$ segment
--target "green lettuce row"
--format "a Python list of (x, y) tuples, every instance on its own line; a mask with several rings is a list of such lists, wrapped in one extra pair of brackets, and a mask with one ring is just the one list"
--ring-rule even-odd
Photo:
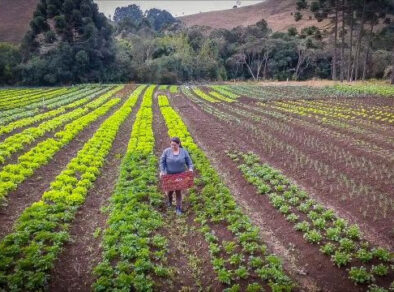
[(235, 100), (227, 97), (218, 92), (214, 91), (210, 91), (209, 94), (214, 97), (220, 100), (230, 103), (235, 102)]
[(206, 112), (215, 116), (221, 120), (223, 121), (230, 122), (234, 119), (238, 124), (242, 122), (240, 119), (234, 116), (229, 117), (227, 114), (221, 111), (216, 107), (211, 105), (210, 103), (206, 102), (203, 100), (198, 98), (192, 93), (190, 89), (185, 87), (186, 86), (182, 86), (181, 89), (182, 93), (189, 99), (193, 101), (195, 103), (201, 106), (202, 109)]
[(4, 105), (9, 102), (20, 99), (25, 98), (29, 98), (27, 97), (38, 95), (36, 94), (48, 93), (52, 91), (57, 90), (57, 88), (48, 88), (46, 89), (42, 88), (38, 88), (36, 89), (26, 89), (22, 90), (18, 89), (10, 90), (1, 90), (0, 97), (0, 105)]
[(90, 87), (84, 88), (80, 90), (77, 93), (79, 94), (74, 94), (66, 98), (55, 100), (53, 100), (45, 105), (46, 109), (54, 109), (59, 107), (60, 106), (68, 105), (72, 102), (77, 101), (87, 96), (91, 96), (94, 92), (94, 97), (105, 92), (114, 88), (114, 86), (99, 86), (97, 87)]
[(136, 103), (143, 86), (136, 89), (123, 105), (110, 117), (104, 122), (89, 141), (83, 147), (51, 184), (50, 189), (43, 194), (42, 199), (25, 209), (14, 225), (13, 231), (0, 242), (0, 288), (9, 291), (24, 291), (29, 290), (39, 291), (43, 290), (48, 282), (50, 272), (63, 245), (69, 238), (69, 229), (78, 208), (84, 203), (86, 195), (98, 176), (112, 145), (120, 126), (130, 114), (132, 109)]
[[(14, 97), (19, 95), (20, 96), (27, 94), (32, 94), (35, 92), (37, 92), (44, 89), (39, 88), (33, 89), (35, 88), (3, 88), (1, 89), (0, 90), (0, 99), (2, 100), (10, 98), (14, 98)], [(48, 90), (50, 89), (45, 89)]]
[(152, 126), (152, 99), (155, 86), (153, 85), (146, 90), (141, 107), (137, 114), (133, 127), (127, 152), (121, 164), (119, 178), (114, 193), (111, 197), (107, 210), (109, 214), (107, 223), (108, 227), (105, 231), (102, 240), (103, 260), (94, 270), (97, 279), (93, 286), (94, 291), (151, 291), (156, 287), (152, 277), (168, 277), (172, 271), (166, 267), (167, 255), (167, 239), (160, 235), (153, 235), (163, 224), (162, 214), (156, 209), (162, 202), (162, 197), (157, 188), (157, 159), (154, 154), (154, 138)]
[(275, 85), (269, 86), (243, 85), (229, 85), (228, 88), (233, 92), (238, 94), (247, 96), (250, 98), (264, 101), (279, 100), (312, 99), (320, 99), (330, 97), (348, 97), (349, 95), (343, 93), (335, 92), (332, 90), (327, 90), (326, 88), (322, 88), (306, 86), (294, 86), (290, 85), (276, 86)]
[(224, 85), (211, 85), (209, 87), (222, 94), (230, 98), (235, 99), (241, 97), (230, 90), (232, 89)]
[(213, 103), (220, 102), (220, 101), (210, 96), (201, 90), (197, 88), (194, 88), (192, 89), (194, 93), (195, 94), (199, 97), (209, 102)]
[(354, 95), (378, 95), (390, 97), (394, 97), (394, 89), (392, 85), (386, 84), (372, 84), (364, 83), (362, 84), (354, 84), (350, 85), (344, 84), (339, 84), (332, 86), (327, 87), (328, 90), (331, 90), (335, 92), (339, 92)]
[(169, 90), (171, 94), (175, 94), (179, 92), (179, 87), (176, 85), (171, 85), (169, 88)]
[[(259, 229), (255, 227), (237, 205), (230, 191), (224, 184), (204, 153), (194, 142), (186, 126), (179, 115), (167, 104), (167, 96), (159, 96), (160, 109), (168, 128), (169, 137), (178, 136), (191, 155), (196, 168), (201, 175), (195, 182), (201, 190), (192, 189), (190, 198), (196, 215), (196, 221), (203, 226), (200, 229), (208, 242), (211, 255), (211, 261), (217, 274), (218, 280), (224, 284), (231, 286), (232, 291), (237, 291), (241, 289), (239, 282), (246, 279), (250, 284), (246, 289), (250, 291), (263, 288), (256, 282), (266, 281), (271, 288), (276, 291), (290, 291), (294, 285), (291, 280), (284, 272), (281, 259), (274, 255), (267, 253), (267, 249), (261, 240), (259, 234)], [(234, 241), (224, 241), (216, 236), (213, 227), (218, 226), (224, 225), (231, 231)], [(252, 284), (254, 275), (258, 275), (261, 279)]]
[(19, 128), (27, 126), (32, 124), (58, 115), (65, 112), (70, 109), (76, 108), (86, 103), (98, 95), (103, 93), (109, 89), (105, 88), (103, 89), (95, 88), (82, 94), (88, 96), (77, 100), (69, 104), (60, 107), (54, 110), (46, 112), (36, 115), (18, 120), (4, 126), (0, 126), (0, 136), (11, 132)]
[(119, 86), (104, 94), (95, 100), (87, 104), (83, 108), (78, 108), (72, 111), (58, 116), (50, 120), (46, 121), (35, 127), (28, 128), (21, 132), (11, 136), (4, 140), (0, 145), (0, 164), (4, 163), (6, 159), (16, 152), (23, 149), (28, 145), (34, 142), (38, 138), (44, 135), (48, 132), (52, 131), (58, 127), (87, 113), (92, 109), (97, 107), (112, 97), (112, 95), (121, 90), (124, 86)]
[(42, 101), (42, 100), (36, 102), (28, 105), (1, 112), (0, 117), (0, 124), (3, 125), (15, 120), (40, 113), (42, 109), (56, 103), (64, 102), (62, 105), (69, 103), (76, 100), (76, 99), (80, 98), (80, 94), (82, 94), (90, 89), (90, 87), (82, 87), (78, 86), (69, 90), (69, 91), (64, 94), (58, 95), (51, 99)]
[(71, 90), (72, 91), (76, 90), (72, 88), (59, 88), (48, 92), (49, 91), (46, 91), (40, 92), (36, 94), (30, 95), (20, 99), (15, 99), (6, 101), (5, 104), (0, 105), (0, 109), (7, 110), (12, 109), (18, 107), (22, 107), (28, 105), (37, 101), (48, 100), (60, 94), (62, 94), (66, 93)]
[[(262, 164), (258, 156), (252, 152), (245, 153), (241, 152), (228, 152), (227, 155), (240, 165), (238, 167), (243, 174), (246, 180), (257, 188), (259, 194), (267, 195), (273, 207), (283, 214), (288, 221), (294, 225), (294, 229), (304, 233), (304, 238), (307, 242), (321, 246), (320, 251), (331, 257), (331, 261), (339, 267), (345, 266), (350, 267), (349, 278), (358, 284), (366, 284), (375, 281), (375, 277), (379, 278), (387, 275), (390, 270), (390, 264), (393, 260), (392, 254), (383, 248), (379, 247), (372, 248), (370, 243), (362, 239), (362, 233), (357, 225), (349, 225), (346, 220), (337, 216), (333, 210), (325, 207), (309, 197), (307, 193), (301, 190), (280, 172), (266, 164)], [(355, 272), (362, 270), (364, 278), (360, 279), (354, 276)], [(361, 261), (361, 266), (356, 262)], [(369, 271), (365, 270), (369, 267)]]
[(27, 106), (34, 103), (39, 102), (47, 101), (59, 95), (61, 95), (78, 90), (77, 88), (60, 88), (55, 90), (48, 93), (42, 93), (32, 96), (28, 98), (24, 98), (21, 100), (12, 101), (2, 107), (3, 110), (13, 110), (11, 109)]
[(33, 175), (34, 171), (40, 167), (48, 163), (57, 152), (71, 141), (79, 133), (97, 119), (105, 114), (114, 106), (119, 103), (120, 99), (116, 98), (109, 101), (95, 110), (66, 125), (63, 129), (55, 134), (55, 138), (49, 138), (38, 144), (30, 150), (18, 158), (18, 163), (5, 165), (0, 172), (0, 201), (5, 201), (6, 196), (27, 178)]

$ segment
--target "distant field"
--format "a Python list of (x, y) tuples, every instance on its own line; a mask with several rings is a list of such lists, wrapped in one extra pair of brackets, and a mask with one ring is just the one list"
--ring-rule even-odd
[[(303, 83), (282, 82), (209, 84), (197, 86), (151, 85), (85, 85), (50, 88), (0, 88), (0, 290), (31, 291), (43, 290), (58, 291), (63, 289), (105, 291), (119, 290), (132, 291), (265, 291), (386, 291), (393, 286), (394, 192), (394, 87), (383, 83), (336, 84), (315, 81)], [(178, 136), (191, 155), (195, 168), (195, 186), (185, 193), (184, 214), (179, 217), (169, 208), (159, 187), (158, 160), (172, 136)]]

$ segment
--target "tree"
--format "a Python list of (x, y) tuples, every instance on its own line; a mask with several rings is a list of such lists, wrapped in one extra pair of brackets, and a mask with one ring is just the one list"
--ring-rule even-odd
[(359, 30), (357, 40), (356, 52), (355, 57), (355, 61), (354, 61), (352, 70), (354, 73), (354, 80), (357, 80), (358, 78), (359, 66), (360, 52), (361, 48), (361, 43), (364, 33), (364, 28), (366, 9), (366, 0), (363, 0), (362, 10), (360, 27)]
[(297, 0), (296, 2), (296, 6), (297, 10), (306, 9), (308, 5), (306, 0)]
[(21, 56), (19, 51), (17, 47), (11, 44), (5, 43), (0, 43), (0, 85), (8, 84), (12, 84), (16, 82), (18, 78), (17, 74), (17, 66), (21, 60)]
[(333, 64), (332, 74), (332, 78), (333, 80), (337, 80), (337, 44), (338, 26), (338, 0), (335, 0), (335, 19), (334, 38), (334, 49), (333, 60), (332, 64)]
[(392, 66), (391, 71), (391, 84), (394, 84), (394, 48), (392, 51), (392, 55), (391, 68)]
[(340, 68), (340, 81), (343, 82), (344, 80), (344, 58), (345, 40), (345, 0), (342, 0), (342, 5), (341, 9), (342, 13), (342, 19), (341, 24), (342, 22), (341, 39), (341, 53), (340, 57), (341, 61)]
[[(248, 71), (254, 80), (259, 80), (261, 71), (263, 65), (267, 63), (268, 59), (269, 51), (264, 41), (260, 40), (254, 40), (256, 41), (249, 42), (243, 45), (239, 48), (239, 52), (233, 56), (235, 62), (239, 64), (245, 65)], [(266, 64), (264, 67), (266, 68)]]
[[(23, 64), (19, 66), (23, 83), (35, 85), (44, 84), (52, 84), (76, 82), (98, 82), (106, 80), (110, 75), (108, 68), (112, 68), (115, 60), (115, 47), (113, 42), (112, 29), (104, 15), (98, 12), (98, 7), (90, 0), (41, 0), (35, 13), (36, 17), (32, 20), (32, 29), (27, 32), (21, 46)], [(55, 29), (50, 31), (47, 23), (54, 23)]]
[(302, 19), (303, 15), (298, 11), (296, 13), (295, 11), (294, 17), (295, 21), (298, 21)]
[(155, 8), (148, 10), (146, 13), (146, 18), (151, 24), (153, 28), (157, 31), (158, 31), (164, 27), (173, 23), (177, 22), (177, 21), (169, 12), (165, 10), (161, 10)]
[(352, 68), (353, 57), (352, 53), (353, 47), (353, 34), (354, 28), (353, 30), (354, 22), (354, 15), (353, 0), (348, 0), (349, 2), (349, 7), (348, 18), (350, 18), (350, 20), (347, 20), (350, 22), (350, 26), (349, 45), (349, 54), (347, 72), (347, 80), (350, 81), (351, 81), (352, 77), (352, 72), (351, 68)]
[(289, 37), (290, 36), (296, 36), (298, 33), (297, 29), (294, 27), (290, 27), (288, 30)]
[(133, 5), (129, 5), (126, 7), (117, 7), (115, 10), (114, 16), (113, 18), (115, 22), (119, 22), (122, 20), (127, 19), (131, 21), (135, 24), (139, 24), (142, 20), (144, 16), (142, 11), (138, 5), (132, 4)]

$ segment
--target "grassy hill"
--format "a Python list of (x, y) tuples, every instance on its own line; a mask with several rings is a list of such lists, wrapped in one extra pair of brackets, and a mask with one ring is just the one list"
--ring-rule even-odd
[[(197, 25), (205, 25), (214, 28), (223, 28), (230, 29), (239, 25), (244, 26), (254, 24), (263, 18), (267, 21), (270, 27), (275, 31), (286, 31), (289, 27), (294, 26), (299, 30), (307, 26), (315, 25), (324, 29), (327, 25), (327, 21), (319, 23), (313, 19), (308, 18), (313, 15), (308, 11), (303, 11), (303, 19), (295, 23), (294, 16), (290, 14), (296, 11), (295, 4), (296, 0), (267, 0), (261, 3), (243, 7), (226, 10), (207, 12), (182, 17), (178, 18), (188, 26)], [(27, 30), (34, 11), (39, 0), (2, 0), (0, 3), (0, 42), (4, 41), (14, 43), (19, 43)]]
[(0, 42), (20, 43), (24, 35), (29, 28), (29, 24), (39, 0), (0, 0)]
[(327, 27), (329, 21), (318, 22), (315, 20), (311, 12), (304, 10), (302, 13), (304, 18), (297, 22), (295, 22), (293, 14), (296, 10), (296, 0), (267, 0), (263, 2), (253, 5), (225, 10), (208, 12), (181, 17), (178, 18), (188, 26), (199, 25), (205, 25), (214, 28), (221, 28), (230, 29), (239, 26), (245, 26), (254, 24), (263, 18), (266, 20), (270, 28), (274, 31), (286, 31), (288, 28), (293, 26), (300, 30), (305, 27), (315, 25), (323, 29)]

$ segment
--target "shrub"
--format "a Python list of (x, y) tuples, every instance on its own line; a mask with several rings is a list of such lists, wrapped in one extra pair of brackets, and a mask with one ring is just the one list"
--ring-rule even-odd
[(353, 280), (355, 282), (359, 284), (363, 284), (371, 282), (373, 280), (373, 276), (369, 273), (367, 272), (365, 267), (359, 267), (361, 268), (356, 267), (352, 267), (350, 271), (349, 272), (349, 278)]

